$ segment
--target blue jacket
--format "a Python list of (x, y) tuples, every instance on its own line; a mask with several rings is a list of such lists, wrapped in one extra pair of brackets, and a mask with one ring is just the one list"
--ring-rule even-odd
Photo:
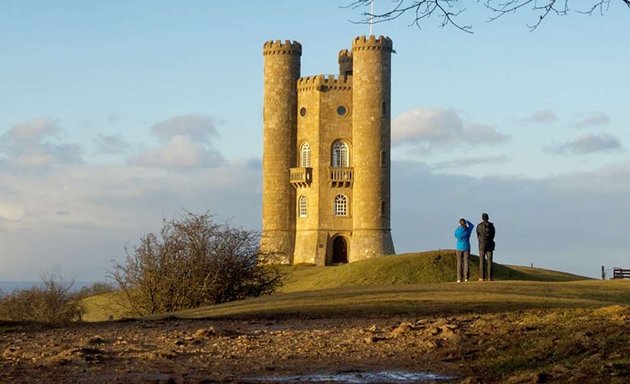
[(459, 251), (470, 251), (470, 244), (469, 240), (473, 230), (474, 226), (470, 221), (466, 221), (467, 227), (458, 226), (455, 231), (454, 235), (457, 240), (457, 244), (456, 249)]

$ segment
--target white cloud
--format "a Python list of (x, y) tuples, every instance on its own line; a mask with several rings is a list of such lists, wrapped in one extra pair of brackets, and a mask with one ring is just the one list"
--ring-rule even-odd
[(525, 123), (536, 124), (554, 123), (559, 120), (555, 112), (551, 110), (540, 110), (534, 112), (530, 115), (523, 118), (519, 118), (518, 120)]
[(219, 153), (193, 141), (190, 137), (184, 136), (173, 136), (159, 148), (145, 151), (142, 153), (129, 159), (129, 164), (153, 167), (192, 168), (205, 167), (216, 167), (224, 162), (223, 158)]
[(151, 128), (153, 133), (163, 141), (167, 141), (176, 136), (186, 136), (198, 142), (204, 142), (218, 135), (213, 118), (196, 115), (180, 115), (158, 123)]
[(61, 130), (58, 125), (57, 121), (50, 119), (36, 118), (16, 125), (2, 136), (3, 138), (9, 140), (17, 142), (36, 142), (46, 137), (57, 137)]
[(505, 156), (489, 156), (485, 157), (477, 157), (463, 158), (452, 160), (444, 161), (431, 164), (431, 168), (436, 170), (461, 168), (479, 165), (489, 164), (494, 165), (508, 162), (510, 160)]
[(494, 126), (476, 123), (466, 124), (458, 111), (451, 109), (440, 109), (416, 108), (405, 112), (396, 117), (392, 123), (392, 142), (393, 146), (402, 145), (420, 145), (425, 148), (434, 147), (459, 146), (464, 144), (471, 145), (494, 145), (509, 140), (509, 136), (498, 131)]
[(218, 136), (213, 120), (207, 117), (194, 115), (185, 115), (175, 117), (153, 125), (152, 133), (160, 139), (161, 147), (148, 149), (136, 155), (131, 156), (128, 160), (128, 164), (151, 167), (184, 168), (214, 167), (224, 164), (225, 160), (221, 154), (213, 148), (211, 139)]
[(548, 152), (559, 154), (575, 154), (582, 155), (601, 152), (619, 151), (622, 147), (620, 139), (612, 135), (604, 133), (598, 134), (584, 133), (579, 135), (576, 139), (563, 143), (546, 148)]
[(602, 126), (607, 125), (611, 122), (609, 117), (606, 113), (599, 111), (601, 112), (593, 112), (589, 114), (582, 116), (576, 124), (577, 128), (586, 128), (596, 126)]
[(8, 162), (13, 165), (25, 167), (43, 167), (55, 164), (63, 164), (80, 163), (82, 160), (83, 152), (81, 147), (75, 143), (62, 142), (60, 139), (63, 131), (55, 120), (49, 119), (34, 119), (18, 124), (3, 134), (1, 138), (2, 142), (0, 151)]

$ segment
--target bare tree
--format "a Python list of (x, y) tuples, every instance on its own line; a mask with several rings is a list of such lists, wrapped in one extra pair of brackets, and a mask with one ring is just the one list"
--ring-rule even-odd
[(210, 214), (197, 215), (186, 212), (180, 218), (164, 222), (160, 235), (149, 234), (141, 238), (140, 245), (131, 252), (127, 251), (125, 264), (115, 263), (112, 276), (126, 296), (133, 311), (141, 315), (174, 311), (209, 304), (214, 304), (272, 293), (281, 285), (283, 276), (277, 267), (269, 263), (273, 255), (261, 254), (258, 249), (259, 235), (255, 232), (214, 222)]
[[(466, 10), (463, 0), (393, 0), (393, 4), (386, 12), (374, 13), (367, 11), (362, 11), (360, 20), (353, 22), (363, 24), (388, 22), (399, 18), (404, 15), (411, 14), (411, 24), (420, 28), (422, 23), (432, 16), (439, 17), (441, 27), (449, 25), (468, 33), (472, 33), (472, 25), (460, 23), (456, 18)], [(533, 31), (550, 15), (563, 16), (572, 11), (579, 13), (591, 15), (595, 13), (605, 14), (609, 9), (611, 0), (590, 0), (587, 5), (579, 4), (574, 10), (569, 6), (576, 3), (576, 1), (566, 0), (477, 0), (490, 12), (488, 20), (492, 21), (525, 8), (531, 10), (535, 15), (535, 21), (527, 26)], [(374, 0), (355, 0), (342, 7), (346, 8), (363, 9), (369, 8)], [(630, 9), (630, 0), (612, 0), (623, 3)]]

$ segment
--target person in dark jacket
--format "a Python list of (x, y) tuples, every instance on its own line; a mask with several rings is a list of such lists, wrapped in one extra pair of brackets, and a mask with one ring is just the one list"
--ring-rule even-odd
[(469, 265), (470, 245), (469, 241), (474, 225), (470, 222), (462, 217), (459, 221), (459, 226), (455, 229), (454, 235), (457, 240), (456, 250), (457, 266), (457, 282), (468, 281), (469, 275)]
[(482, 213), (482, 222), (478, 224), (476, 231), (478, 240), (480, 265), (479, 270), (479, 281), (490, 280), (494, 280), (492, 261), (493, 263), (493, 254), (495, 247), (495, 228), (493, 223), (489, 221), (489, 215), (486, 213)]

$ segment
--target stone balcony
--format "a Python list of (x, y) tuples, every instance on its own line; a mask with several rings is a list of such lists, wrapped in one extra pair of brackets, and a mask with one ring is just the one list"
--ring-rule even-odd
[(352, 187), (353, 183), (354, 175), (354, 169), (350, 167), (346, 168), (336, 167), (328, 167), (328, 181), (332, 187)]
[(298, 167), (296, 168), (290, 168), (290, 183), (295, 187), (306, 187), (310, 185), (312, 181), (312, 167)]

